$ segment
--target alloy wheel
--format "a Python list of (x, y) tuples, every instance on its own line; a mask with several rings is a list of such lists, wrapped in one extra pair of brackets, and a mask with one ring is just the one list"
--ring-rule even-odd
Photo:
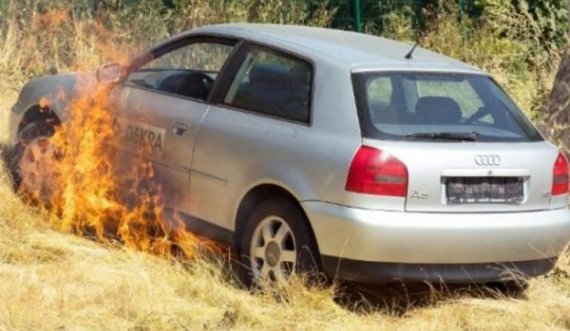
[(257, 226), (252, 237), (250, 245), (251, 268), (256, 282), (267, 281), (280, 284), (286, 284), (294, 271), (297, 263), (297, 249), (294, 235), (292, 230), (285, 220), (277, 216), (268, 216), (261, 221)]

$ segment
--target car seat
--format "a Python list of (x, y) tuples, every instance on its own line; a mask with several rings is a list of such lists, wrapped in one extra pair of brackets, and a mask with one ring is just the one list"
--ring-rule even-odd
[(249, 83), (240, 87), (233, 102), (237, 106), (267, 114), (290, 119), (304, 121), (308, 121), (309, 112), (308, 107), (310, 91), (310, 87), (305, 86), (304, 77), (298, 75), (284, 67), (273, 64), (261, 64), (251, 68), (249, 74)]
[(419, 99), (416, 105), (416, 113), (415, 111), (416, 122), (420, 124), (458, 124), (462, 117), (462, 113), (458, 104), (452, 99), (448, 97), (438, 97), (430, 96), (428, 97), (423, 97)]

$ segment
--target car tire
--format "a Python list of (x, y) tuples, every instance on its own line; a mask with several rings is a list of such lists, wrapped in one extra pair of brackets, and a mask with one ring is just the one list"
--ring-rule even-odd
[(240, 253), (240, 279), (248, 287), (257, 287), (281, 285), (286, 285), (293, 273), (303, 276), (311, 282), (321, 282), (325, 279), (320, 262), (320, 254), (312, 231), (300, 206), (286, 198), (272, 198), (261, 201), (250, 214), (244, 227), (238, 249)]
[[(25, 155), (29, 152), (28, 149), (32, 147), (35, 143), (47, 141), (55, 134), (55, 128), (53, 123), (40, 121), (30, 123), (23, 128), (18, 136), (19, 141), (12, 150), (8, 158), (7, 166), (11, 176), (14, 190), (23, 196), (30, 197), (39, 192), (29, 192), (24, 186), (23, 182), (25, 174), (23, 173), (22, 166), (22, 161)], [(36, 195), (41, 201), (38, 202), (46, 203), (48, 193)]]

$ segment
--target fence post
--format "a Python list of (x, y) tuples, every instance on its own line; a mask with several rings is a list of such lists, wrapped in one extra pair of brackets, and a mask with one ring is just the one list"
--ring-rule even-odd
[(354, 14), (354, 30), (358, 32), (362, 32), (362, 18), (361, 11), (360, 0), (352, 0), (352, 7)]

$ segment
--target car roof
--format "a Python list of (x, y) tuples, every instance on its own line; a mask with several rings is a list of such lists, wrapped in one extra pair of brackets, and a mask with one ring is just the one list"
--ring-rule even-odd
[(366, 34), (341, 30), (291, 25), (237, 23), (206, 26), (190, 31), (189, 34), (197, 34), (204, 33), (231, 36), (269, 45), (294, 52), (300, 52), (313, 59), (324, 58), (332, 59), (345, 64), (349, 66), (353, 72), (380, 69), (388, 69), (399, 70), (403, 69), (416, 70), (457, 71), (472, 73), (485, 74), (481, 70), (462, 62), (417, 46), (410, 61), (404, 57), (414, 45)]

